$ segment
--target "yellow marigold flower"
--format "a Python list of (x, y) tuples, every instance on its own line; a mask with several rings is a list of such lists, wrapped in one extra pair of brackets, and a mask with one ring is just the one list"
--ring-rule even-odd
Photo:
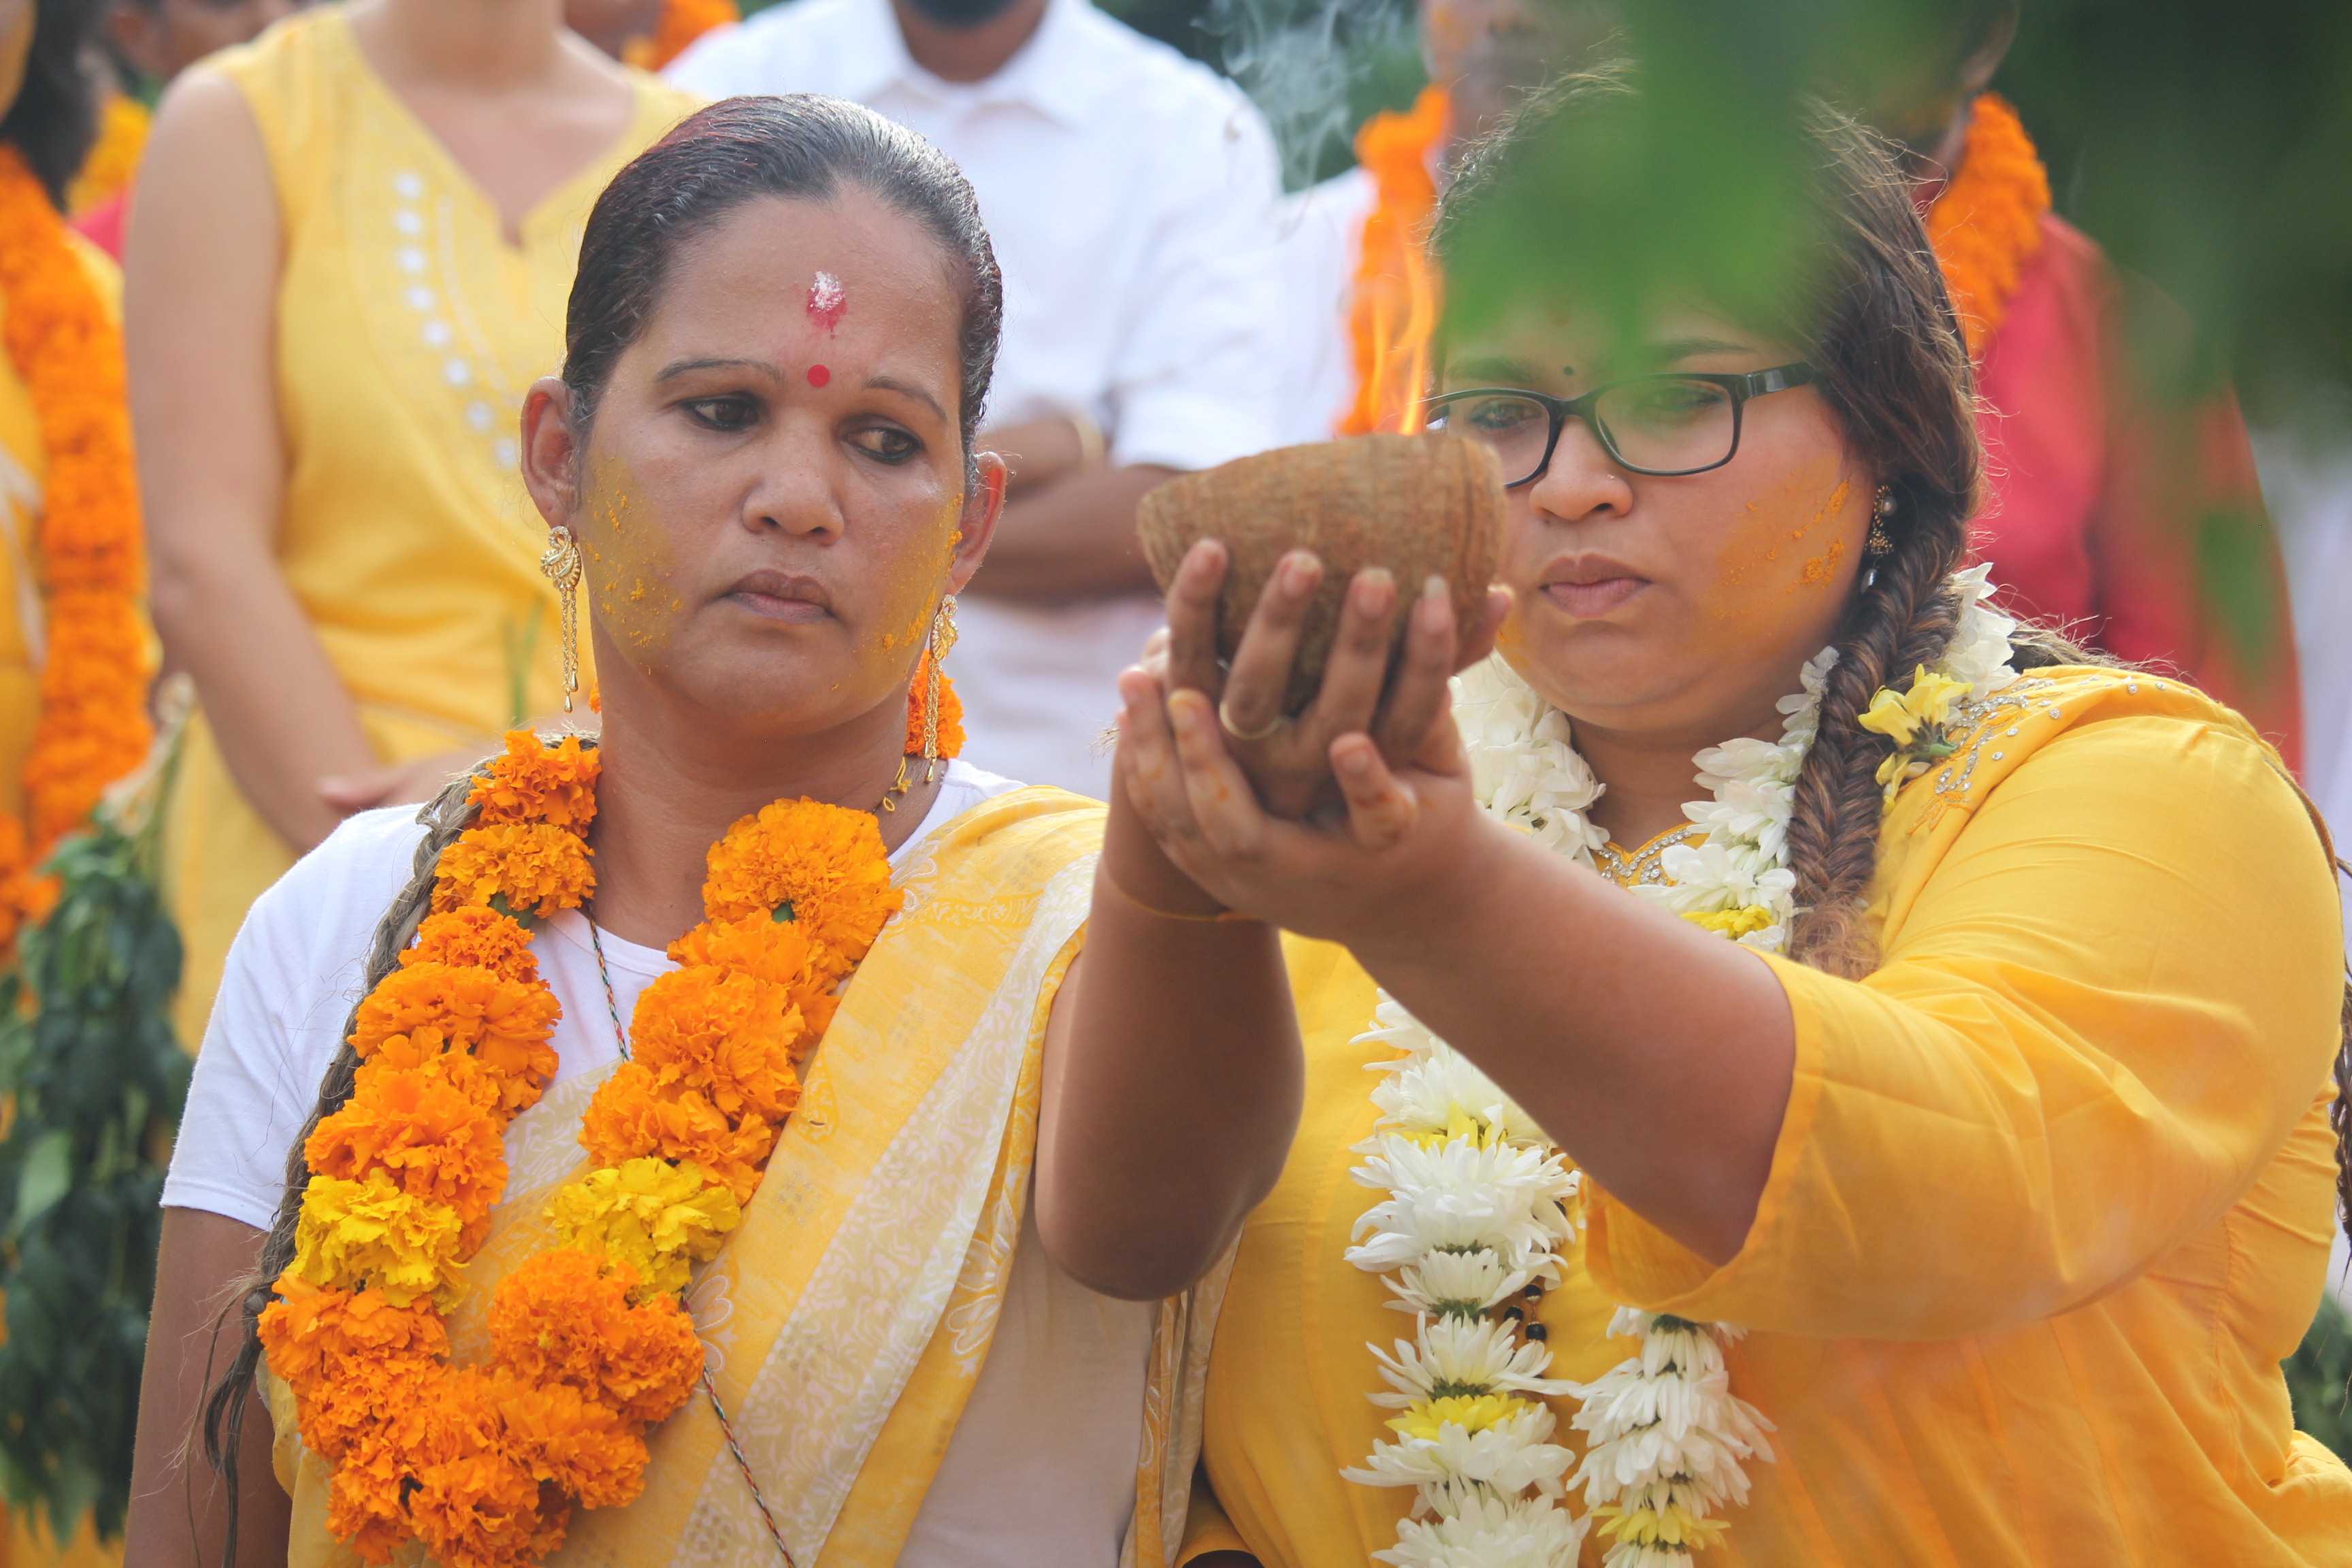
[(1435, 1441), (1443, 1426), (1451, 1425), (1473, 1433), (1495, 1427), (1527, 1408), (1525, 1403), (1501, 1393), (1478, 1395), (1452, 1395), (1416, 1401), (1399, 1415), (1385, 1424), (1405, 1437)]
[(528, 910), (543, 917), (580, 904), (593, 889), (594, 879), (586, 845), (572, 831), (545, 823), (499, 824), (468, 829), (443, 852), (436, 871), (432, 909), (436, 914), (465, 906), (482, 905), (517, 914)]
[(709, 852), (704, 895), (706, 913), (714, 921), (734, 921), (754, 913), (770, 913), (799, 924), (837, 978), (865, 955), (887, 918), (902, 905), (903, 896), (890, 885), (890, 868), (874, 816), (804, 798), (772, 804), (737, 822)]
[(677, 1293), (688, 1284), (690, 1265), (715, 1257), (728, 1234), (740, 1223), (740, 1209), (730, 1189), (709, 1181), (691, 1161), (674, 1167), (659, 1158), (641, 1157), (592, 1173), (558, 1190), (545, 1211), (564, 1246), (632, 1266), (643, 1281), (630, 1295), (638, 1301)]
[(505, 752), (491, 763), (488, 776), (477, 779), (467, 801), (478, 808), (477, 823), (486, 825), (541, 823), (583, 834), (596, 813), (594, 790), (601, 762), (595, 748), (583, 746), (578, 735), (568, 736), (550, 746), (530, 731), (516, 729), (504, 734)]
[(1685, 911), (1682, 918), (1704, 928), (1734, 939), (1769, 929), (1773, 923), (1772, 912), (1765, 906), (1754, 905), (1717, 911)]
[(288, 1272), (304, 1282), (325, 1289), (353, 1289), (373, 1287), (394, 1306), (404, 1307), (429, 1292), (445, 1309), (462, 1290), (459, 1252), (465, 1226), (454, 1205), (408, 1194), (383, 1171), (374, 1170), (359, 1182), (314, 1174), (307, 1187), (298, 1224), (296, 1256)]

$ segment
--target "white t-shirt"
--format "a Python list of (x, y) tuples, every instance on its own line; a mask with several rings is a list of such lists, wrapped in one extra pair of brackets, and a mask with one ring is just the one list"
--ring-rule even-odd
[[(704, 35), (666, 74), (677, 85), (709, 97), (814, 92), (856, 100), (920, 133), (954, 160), (972, 184), (1003, 272), (1006, 312), (987, 417), (999, 426), (1083, 412), (1104, 430), (1116, 462), (1202, 469), (1276, 444), (1284, 335), (1273, 248), (1279, 177), (1272, 141), (1258, 112), (1233, 84), (1079, 0), (1049, 0), (1036, 33), (994, 76), (975, 84), (948, 83), (913, 62), (887, 0), (797, 0)], [(1160, 620), (1157, 598), (1131, 596), (1030, 610), (972, 595), (959, 603), (962, 637), (952, 658), (973, 761), (1007, 774), (1103, 798), (1110, 764), (1092, 745), (1118, 707), (1114, 681)]]
[[(1096, 1295), (1055, 1268), (1038, 1242), (1033, 1220), (1024, 1226), (997, 1330), (978, 1381), (899, 1562), (908, 1568), (1030, 1568), (1038, 1564), (1116, 1564), (1133, 1505), (1152, 1309)], [(355, 815), (255, 902), (232, 947), (199, 1057), (162, 1203), (205, 1211), (267, 1230), (281, 1201), (287, 1161), (355, 1002), (376, 922), (408, 879), (422, 829), (406, 805)], [(601, 933), (614, 994), (609, 1008), (586, 921), (578, 911), (563, 911), (542, 925), (533, 952), (563, 1011), (553, 1036), (559, 1082), (612, 1061), (620, 1054), (613, 1011), (630, 1018), (639, 992), (674, 966), (663, 952)], [(919, 828), (890, 858), (897, 867), (953, 818), (1018, 784), (956, 761)]]

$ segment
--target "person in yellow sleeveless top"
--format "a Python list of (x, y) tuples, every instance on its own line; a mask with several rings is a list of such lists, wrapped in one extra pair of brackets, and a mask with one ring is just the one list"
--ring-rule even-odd
[(133, 405), (155, 550), (155, 614), (171, 658), (195, 677), (203, 715), (191, 728), (170, 817), (167, 880), (189, 957), (177, 1016), (184, 1042), (199, 1040), (228, 944), (252, 900), (350, 810), (427, 796), (509, 725), (557, 704), (560, 664), (552, 591), (537, 568), (541, 542), (516, 473), (521, 392), (559, 356), (562, 307), (588, 206), (614, 170), (683, 116), (691, 100), (611, 62), (561, 27), (558, 0), (363, 0), (305, 11), (184, 75), (165, 96), (144, 169), (125, 269)]
[[(1307, 1071), (1305, 1117), (1276, 1193), (1248, 1220), (1215, 1337), (1191, 1562), (1274, 1568), (1752, 1564), (2352, 1563), (2352, 1470), (2294, 1426), (2280, 1366), (2313, 1317), (2339, 1210), (2352, 1063), (2328, 843), (2276, 755), (2242, 719), (2175, 679), (2108, 664), (1993, 612), (1985, 568), (1960, 569), (1982, 479), (1966, 353), (1906, 189), (1875, 137), (1817, 105), (1803, 132), (1805, 267), (1785, 289), (1622, 235), (1658, 288), (1632, 330), (1533, 235), (1591, 232), (1555, 177), (1638, 145), (1640, 98), (1615, 74), (1570, 80), (1480, 153), (1449, 194), (1434, 241), (1453, 289), (1431, 423), (1492, 446), (1508, 486), (1502, 655), (1459, 678), (1451, 721), (1415, 756), (1388, 756), (1363, 732), (1286, 746), (1279, 707), (1302, 599), (1274, 590), (1224, 675), (1213, 658), (1220, 549), (1201, 544), (1176, 582), (1161, 662), (1124, 676), (1125, 788), (1177, 863), (1223, 903), (1290, 930)], [(1344, 816), (1288, 822), (1258, 805), (1336, 774)], [(1643, 165), (1662, 205), (1721, 199), (1708, 170)]]
[[(505, 752), (416, 812), (360, 812), (261, 898), (238, 938), (174, 1152), (142, 1402), (129, 1551), (141, 1568), (241, 1563), (825, 1563), (834, 1568), (1164, 1568), (1183, 1531), (1219, 1260), (1277, 1171), (1297, 1092), (1223, 1108), (1218, 1087), (1244, 1061), (1297, 1058), (1277, 936), (1262, 923), (1219, 921), (1127, 811), (986, 774), (960, 761), (945, 677), (956, 594), (980, 566), (1004, 503), (1005, 465), (974, 447), (996, 354), (1003, 288), (971, 187), (936, 148), (859, 105), (797, 95), (730, 100), (696, 114), (615, 176), (586, 224), (561, 376), (534, 384), (522, 419), (525, 475), (557, 554), (581, 565), (604, 690), (596, 736), (508, 733)], [(226, 1474), (184, 1459), (213, 1438)]]

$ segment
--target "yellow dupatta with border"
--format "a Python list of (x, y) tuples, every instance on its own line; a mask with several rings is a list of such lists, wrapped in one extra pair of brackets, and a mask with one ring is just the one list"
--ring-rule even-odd
[[(992, 1338), (1023, 1222), (1035, 1152), (1044, 1035), (1054, 994), (1081, 946), (1103, 816), (1101, 807), (1059, 791), (1033, 787), (983, 804), (949, 824), (898, 873), (908, 900), (861, 966), (808, 1072), (804, 1093), (728, 1247), (702, 1271), (686, 1298), (747, 1460), (799, 1568), (879, 1568), (895, 1561), (943, 1457)], [(699, 1396), (648, 1435), (653, 1458), (644, 1495), (624, 1509), (575, 1510), (567, 1543), (547, 1562), (562, 1568), (648, 1568), (662, 1563), (777, 1568), (777, 1553), (707, 1398)], [(1224, 1270), (1156, 1310), (1136, 1503), (1122, 1568), (1163, 1568), (1177, 1551), (1199, 1447), (1207, 1353)], [(554, 1239), (541, 1213), (551, 1194), (587, 1163), (575, 1140), (582, 1113), (611, 1067), (561, 1083), (508, 1130), (509, 1189), (450, 1325), (457, 1360), (478, 1360), (488, 1342), (482, 1321), (499, 1278)], [(328, 1467), (300, 1446), (285, 1385), (263, 1374), (278, 1432), (276, 1468), (295, 1501), (289, 1562), (297, 1568), (345, 1568), (358, 1558), (325, 1531)]]

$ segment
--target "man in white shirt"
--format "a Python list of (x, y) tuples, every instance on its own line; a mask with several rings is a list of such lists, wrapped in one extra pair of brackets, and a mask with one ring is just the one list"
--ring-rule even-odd
[(667, 71), (677, 84), (709, 96), (813, 91), (858, 100), (922, 133), (957, 161), (976, 189), (1005, 280), (1005, 329), (982, 441), (1005, 455), (1013, 474), (1009, 502), (987, 565), (959, 604), (963, 636), (948, 668), (965, 705), (968, 757), (999, 774), (1103, 795), (1109, 764), (1094, 744), (1118, 705), (1113, 681), (1159, 622), (1160, 609), (1132, 526), (1140, 496), (1174, 472), (1213, 466), (1275, 444), (1281, 340), (1273, 264), (1273, 211), (1280, 194), (1275, 153), (1260, 117), (1236, 88), (1078, 0), (796, 0), (706, 36)]

